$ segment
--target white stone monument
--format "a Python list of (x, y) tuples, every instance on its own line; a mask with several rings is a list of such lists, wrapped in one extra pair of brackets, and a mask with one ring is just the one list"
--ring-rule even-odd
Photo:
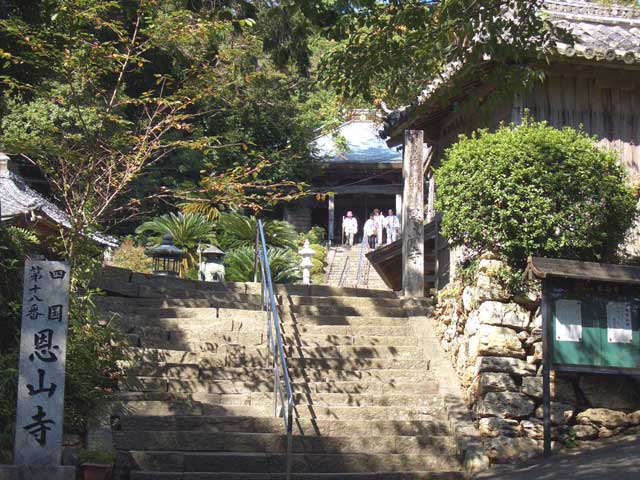
[(311, 283), (310, 277), (311, 273), (312, 263), (312, 259), (315, 254), (314, 250), (310, 248), (310, 244), (308, 240), (305, 240), (303, 247), (298, 253), (302, 258), (300, 266), (301, 266), (303, 276), (302, 283), (304, 285), (310, 285)]

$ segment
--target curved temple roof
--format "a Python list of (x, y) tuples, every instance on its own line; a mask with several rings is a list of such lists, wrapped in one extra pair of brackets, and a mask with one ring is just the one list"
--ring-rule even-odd
[(319, 137), (314, 141), (314, 146), (320, 156), (324, 161), (332, 163), (379, 163), (402, 162), (402, 154), (394, 149), (389, 149), (386, 144), (378, 135), (378, 126), (371, 120), (352, 120), (341, 125), (336, 133), (346, 140), (346, 150), (342, 150), (337, 143), (335, 134), (326, 134)]
[[(71, 221), (65, 212), (27, 185), (23, 179), (3, 165), (0, 169), (0, 205), (2, 217), (0, 221), (5, 221), (23, 215), (29, 215), (36, 212), (44, 216), (53, 223), (71, 229)], [(115, 238), (97, 233), (88, 233), (86, 236), (97, 243), (106, 247), (117, 247), (118, 243)]]

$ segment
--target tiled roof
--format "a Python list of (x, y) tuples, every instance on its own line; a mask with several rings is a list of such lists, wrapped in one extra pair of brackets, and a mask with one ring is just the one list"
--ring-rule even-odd
[(399, 152), (389, 149), (377, 133), (377, 124), (370, 120), (353, 120), (341, 125), (337, 132), (346, 142), (346, 150), (342, 149), (337, 145), (333, 134), (326, 134), (319, 137), (314, 141), (314, 147), (323, 161), (333, 164), (348, 163), (375, 163), (402, 162), (402, 156)]
[[(21, 215), (31, 215), (32, 212), (46, 216), (51, 222), (62, 226), (66, 228), (71, 228), (71, 223), (67, 214), (40, 194), (28, 186), (24, 180), (18, 175), (7, 169), (0, 169), (0, 206), (2, 217), (2, 221), (8, 220)], [(112, 247), (116, 247), (118, 244), (115, 238), (95, 233), (89, 233), (87, 237), (102, 245)]]
[[(572, 40), (569, 44), (558, 39), (556, 43), (557, 54), (566, 58), (580, 58), (587, 61), (614, 64), (640, 66), (640, 7), (625, 7), (614, 5), (605, 5), (591, 1), (545, 0), (543, 10), (551, 23), (569, 33)], [(386, 138), (396, 126), (406, 121), (412, 108), (426, 104), (442, 86), (453, 79), (458, 73), (463, 71), (465, 66), (459, 62), (453, 62), (446, 66), (442, 73), (426, 85), (411, 104), (399, 108), (385, 118), (384, 127), (380, 132), (381, 138)]]
[(558, 53), (568, 57), (580, 57), (591, 61), (620, 62), (631, 65), (640, 63), (640, 7), (623, 7), (615, 5), (605, 5), (593, 2), (573, 1), (545, 0), (544, 11), (549, 15), (549, 19), (555, 26), (560, 27), (571, 33), (574, 41), (570, 43), (557, 42)]

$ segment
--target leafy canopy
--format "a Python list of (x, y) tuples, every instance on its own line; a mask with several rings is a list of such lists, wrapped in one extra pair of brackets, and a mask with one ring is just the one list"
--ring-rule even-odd
[(469, 137), (461, 136), (459, 142), (447, 150), (442, 165), (436, 172), (438, 191), (437, 208), (443, 212), (442, 231), (454, 244), (465, 245), (480, 251), (491, 251), (502, 255), (513, 265), (522, 267), (528, 255), (548, 256), (582, 260), (608, 261), (614, 258), (618, 247), (634, 219), (636, 199), (632, 188), (627, 186), (625, 172), (616, 162), (616, 154), (599, 149), (594, 140), (582, 132), (569, 128), (558, 130), (546, 124), (526, 119), (521, 126), (502, 126), (493, 134), (483, 129)]
[(477, 64), (489, 58), (505, 73), (518, 64), (518, 76), (512, 82), (526, 82), (536, 78), (535, 60), (545, 60), (552, 45), (551, 27), (538, 12), (543, 0), (514, 0), (507, 2), (500, 0), (391, 0), (375, 2), (342, 16), (333, 33), (338, 40), (323, 60), (324, 80), (346, 97), (360, 95), (367, 99), (378, 98), (396, 104), (405, 104), (412, 100), (425, 84), (438, 76), (448, 64)]

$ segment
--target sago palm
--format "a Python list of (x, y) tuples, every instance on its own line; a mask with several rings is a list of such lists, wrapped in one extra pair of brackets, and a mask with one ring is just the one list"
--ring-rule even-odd
[[(254, 247), (244, 246), (228, 251), (224, 258), (225, 270), (226, 270), (225, 277), (226, 281), (236, 281), (240, 282), (253, 281), (254, 275)], [(268, 255), (273, 283), (293, 283), (300, 280), (299, 263), (299, 257), (289, 250), (281, 248), (268, 248)]]
[[(245, 216), (234, 212), (230, 213), (222, 213), (216, 224), (220, 235), (218, 235), (221, 248), (229, 250), (241, 247), (253, 247), (255, 244), (257, 228), (257, 218), (253, 216)], [(268, 247), (281, 248), (294, 248), (297, 246), (298, 236), (293, 226), (287, 222), (275, 220), (268, 220), (263, 222), (266, 243)]]
[(174, 244), (183, 250), (187, 253), (187, 262), (188, 268), (194, 268), (197, 263), (197, 248), (199, 243), (206, 244), (215, 242), (214, 223), (210, 221), (202, 214), (194, 213), (185, 214), (181, 213), (176, 214), (170, 213), (155, 218), (140, 225), (136, 230), (136, 234), (151, 234), (148, 239), (155, 244), (161, 244), (163, 235), (170, 234), (173, 238)]

